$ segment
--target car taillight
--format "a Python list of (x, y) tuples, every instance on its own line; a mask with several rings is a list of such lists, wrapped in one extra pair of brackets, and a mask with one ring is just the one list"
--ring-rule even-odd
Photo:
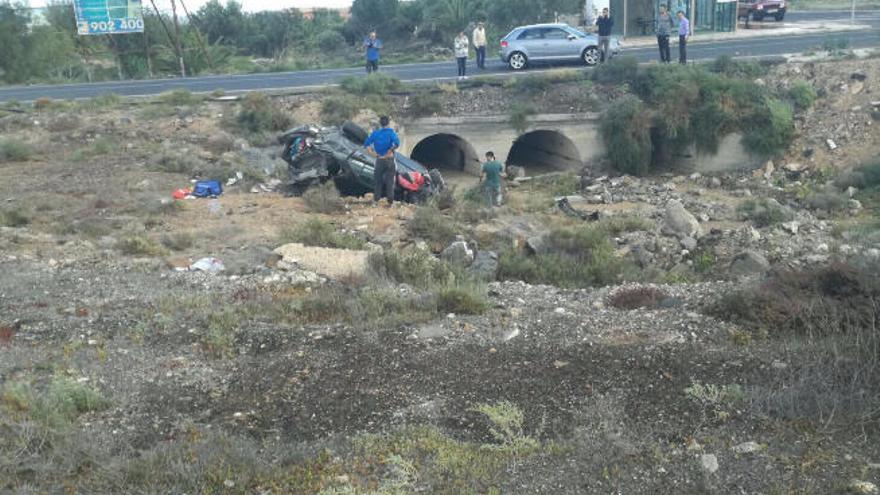
[(504, 40), (503, 39), (500, 43), (501, 48), (507, 48), (508, 46), (508, 42)]

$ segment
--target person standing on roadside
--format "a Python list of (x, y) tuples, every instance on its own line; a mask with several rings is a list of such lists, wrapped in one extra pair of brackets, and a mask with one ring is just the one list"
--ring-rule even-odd
[(496, 160), (493, 152), (490, 151), (485, 154), (485, 161), (482, 166), (481, 170), (480, 183), (487, 202), (488, 207), (501, 206), (501, 179), (504, 175), (504, 166), (500, 162)]
[(383, 195), (387, 197), (389, 208), (394, 202), (396, 175), (396, 161), (394, 155), (395, 150), (400, 146), (400, 141), (394, 130), (390, 128), (390, 117), (381, 115), (380, 120), (381, 128), (372, 132), (365, 141), (364, 148), (373, 150), (377, 158), (374, 167), (374, 190), (373, 203), (377, 206)]
[(382, 42), (378, 39), (375, 31), (369, 33), (369, 36), (364, 40), (363, 45), (366, 55), (366, 69), (367, 75), (378, 71), (378, 67), (380, 51), (382, 47)]
[(605, 62), (610, 49), (610, 45), (611, 33), (613, 25), (613, 18), (609, 16), (609, 8), (604, 8), (601, 15), (597, 19), (595, 23), (598, 28), (598, 42), (601, 55), (601, 62)]
[(670, 50), (669, 39), (673, 26), (672, 16), (668, 14), (665, 6), (661, 5), (659, 8), (659, 14), (657, 20), (656, 35), (657, 37), (660, 54), (661, 63), (670, 63), (671, 59)]
[(482, 70), (485, 69), (486, 45), (486, 36), (484, 23), (481, 20), (477, 25), (473, 32), (472, 39), (476, 54), (476, 63), (478, 68)]
[(469, 41), (464, 31), (461, 31), (454, 40), (454, 50), (458, 68), (458, 80), (460, 81), (466, 79), (466, 66), (469, 53)]
[(687, 44), (690, 34), (690, 24), (683, 11), (680, 10), (676, 13), (679, 21), (679, 28), (678, 32), (679, 38), (679, 64), (687, 64)]

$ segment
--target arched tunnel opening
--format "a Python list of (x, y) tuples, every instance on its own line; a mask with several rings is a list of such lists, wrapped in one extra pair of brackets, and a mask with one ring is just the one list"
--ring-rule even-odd
[(410, 157), (430, 169), (435, 168), (439, 169), (445, 177), (454, 177), (458, 175), (465, 175), (472, 176), (478, 173), (480, 165), (480, 159), (474, 147), (467, 141), (456, 135), (442, 133), (429, 136), (419, 141), (413, 149)]
[(576, 170), (580, 170), (582, 163), (579, 151), (574, 143), (561, 132), (549, 130), (537, 130), (521, 135), (513, 144), (508, 154), (506, 164), (523, 167), (527, 175), (537, 175), (545, 173)]

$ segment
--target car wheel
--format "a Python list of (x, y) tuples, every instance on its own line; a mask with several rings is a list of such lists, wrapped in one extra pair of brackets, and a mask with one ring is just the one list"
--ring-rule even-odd
[(516, 70), (520, 70), (524, 69), (528, 65), (528, 61), (524, 53), (519, 52), (515, 52), (510, 55), (508, 60), (508, 64), (511, 69)]
[(368, 136), (367, 131), (360, 126), (352, 122), (345, 122), (341, 128), (343, 134), (349, 139), (359, 144), (364, 143)]
[(783, 21), (785, 14), (784, 12), (780, 13), (776, 13), (774, 16), (775, 20), (778, 22), (779, 22)]
[(599, 63), (601, 56), (599, 49), (596, 47), (587, 47), (582, 54), (582, 59), (584, 63), (588, 66), (593, 66)]

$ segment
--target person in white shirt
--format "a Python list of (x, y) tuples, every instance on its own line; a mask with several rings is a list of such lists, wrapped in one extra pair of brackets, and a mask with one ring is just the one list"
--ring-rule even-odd
[(484, 23), (480, 20), (474, 30), (472, 36), (473, 43), (476, 54), (476, 64), (479, 69), (485, 69), (486, 45), (486, 36)]
[(466, 65), (469, 53), (469, 41), (464, 31), (461, 31), (455, 39), (454, 42), (454, 51), (458, 66), (458, 79), (461, 80), (466, 79)]

